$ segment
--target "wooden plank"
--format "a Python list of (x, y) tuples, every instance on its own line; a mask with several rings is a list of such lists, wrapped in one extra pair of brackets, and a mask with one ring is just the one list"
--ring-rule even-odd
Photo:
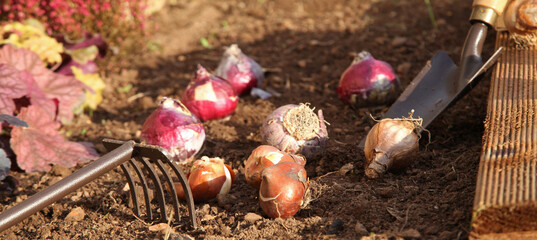
[(537, 171), (537, 124), (535, 113), (537, 109), (537, 50), (535, 46), (522, 47), (517, 45), (506, 32), (499, 32), (497, 38), (496, 47), (504, 46), (505, 51), (493, 70), (489, 95), (483, 140), (483, 144), (478, 173), (470, 239), (514, 239), (518, 236), (536, 236), (537, 226)]

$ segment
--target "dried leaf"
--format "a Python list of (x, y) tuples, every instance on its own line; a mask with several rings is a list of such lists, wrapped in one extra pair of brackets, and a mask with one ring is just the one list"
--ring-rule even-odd
[(72, 167), (78, 164), (94, 159), (97, 155), (94, 149), (88, 149), (82, 144), (68, 141), (64, 139), (57, 131), (59, 124), (51, 118), (41, 109), (31, 104), (28, 108), (21, 108), (21, 112), (18, 116), (21, 120), (26, 121), (30, 127), (26, 128), (22, 127), (14, 127), (11, 133), (10, 145), (17, 156), (17, 162), (20, 168), (27, 172), (42, 171), (46, 171), (50, 170), (52, 164), (58, 164), (67, 167)]
[(27, 88), (24, 80), (22, 80), (22, 77), (19, 71), (15, 68), (9, 65), (0, 63), (0, 114), (5, 114), (9, 115), (13, 114), (15, 108), (15, 104), (12, 99), (19, 98), (23, 96), (27, 93)]

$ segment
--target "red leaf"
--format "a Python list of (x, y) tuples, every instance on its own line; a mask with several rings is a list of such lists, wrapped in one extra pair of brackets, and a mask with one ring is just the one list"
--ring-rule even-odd
[(16, 68), (17, 70), (22, 71), (26, 70), (34, 77), (46, 75), (49, 71), (44, 64), (38, 55), (32, 51), (22, 48), (17, 48), (9, 44), (3, 46), (0, 52), (0, 63), (4, 63), (12, 66)]
[(5, 64), (0, 64), (0, 114), (5, 114), (12, 115), (15, 109), (15, 105), (13, 101), (14, 98), (19, 98), (23, 96), (27, 93), (27, 89), (25, 81), (21, 78), (23, 77), (17, 69), (12, 66)]
[[(73, 77), (55, 73), (47, 69), (37, 54), (29, 50), (21, 48), (18, 49), (8, 44), (2, 47), (0, 54), (0, 63), (4, 63), (12, 66), (18, 70), (23, 74), (25, 73), (33, 78), (33, 81), (27, 80), (30, 97), (32, 103), (44, 108), (50, 113), (56, 115), (56, 106), (51, 103), (47, 102), (45, 98), (52, 100), (56, 99), (58, 102), (58, 119), (69, 123), (73, 117), (73, 109), (75, 105), (84, 95), (83, 89), (85, 85)], [(53, 111), (52, 106), (55, 106)]]
[(52, 99), (57, 99), (59, 102), (58, 109), (58, 119), (65, 122), (70, 122), (73, 117), (73, 109), (78, 101), (84, 96), (83, 89), (85, 85), (74, 77), (50, 72), (47, 78), (40, 78), (40, 82), (36, 79), (37, 84), (44, 93), (47, 98)]
[(29, 128), (19, 127), (13, 127), (11, 134), (10, 144), (17, 157), (17, 162), (20, 168), (27, 172), (42, 171), (49, 171), (52, 163), (68, 167), (72, 167), (78, 164), (83, 163), (96, 158), (97, 155), (95, 150), (87, 148), (82, 144), (65, 140), (57, 131), (60, 124), (55, 121), (40, 108), (32, 105), (27, 108), (22, 108), (18, 118), (28, 123)]
[(56, 113), (57, 107), (54, 101), (48, 98), (45, 94), (39, 87), (32, 76), (27, 72), (23, 71), (21, 75), (26, 76), (25, 78), (27, 85), (27, 96), (30, 100), (31, 105), (37, 106), (40, 108), (52, 118), (54, 119), (56, 117)]

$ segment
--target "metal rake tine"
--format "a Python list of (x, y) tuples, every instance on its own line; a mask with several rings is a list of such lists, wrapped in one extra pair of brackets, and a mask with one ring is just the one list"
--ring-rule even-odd
[[(142, 185), (142, 189), (143, 189), (146, 206), (146, 213), (149, 219), (153, 220), (153, 216), (151, 206), (150, 204), (151, 200), (149, 196), (149, 190), (145, 176), (142, 171), (136, 163), (132, 159), (128, 161), (134, 169), (139, 178)], [(135, 198), (139, 197), (136, 194)], [(131, 187), (135, 187), (134, 185)]]
[(140, 208), (137, 196), (137, 191), (135, 187), (135, 182), (134, 184), (133, 178), (128, 168), (128, 166), (126, 163), (122, 163), (120, 166), (127, 179), (128, 184), (130, 189), (131, 197), (132, 198), (135, 209), (135, 215), (139, 217), (140, 217)]
[[(167, 158), (165, 158), (166, 163), (170, 166), (176, 175), (179, 179), (184, 191), (186, 200), (187, 201), (189, 213), (191, 217), (191, 221), (193, 228), (197, 228), (196, 214), (194, 204), (193, 196), (189, 185), (186, 179), (187, 179), (184, 173), (179, 169), (177, 165), (172, 162)], [(172, 186), (175, 192), (175, 188), (173, 184), (172, 183)]]
[(180, 219), (179, 208), (179, 201), (178, 197), (176, 193), (176, 190), (174, 186), (172, 178), (168, 173), (168, 172), (164, 167), (162, 162), (161, 159), (157, 159), (156, 158), (155, 163), (158, 167), (163, 175), (165, 176), (166, 181), (171, 189), (171, 193), (174, 203), (173, 205), (175, 213), (177, 220), (176, 222), (179, 223)]
[[(171, 193), (173, 196), (173, 201), (175, 213), (179, 222), (180, 218), (179, 211), (179, 201), (173, 181), (173, 179), (165, 167), (165, 164), (171, 167), (171, 168), (178, 178), (184, 190), (187, 203), (187, 207), (190, 215), (193, 228), (197, 228), (197, 221), (193, 198), (191, 190), (185, 175), (179, 167), (171, 161), (165, 150), (157, 146), (135, 143), (132, 149), (132, 154), (129, 160), (130, 164), (134, 169), (140, 180), (144, 193), (147, 213), (147, 217), (152, 221), (154, 220), (151, 207), (151, 200), (149, 197), (149, 187), (145, 178), (147, 174), (152, 180), (155, 186), (154, 194), (158, 201), (161, 212), (161, 221), (164, 222), (168, 221), (168, 217), (166, 213), (166, 205), (165, 196), (159, 174), (152, 165), (156, 164), (166, 181), (170, 185)], [(131, 188), (131, 193), (135, 207), (135, 214), (140, 217), (139, 202), (137, 196), (137, 191), (135, 187), (135, 179), (134, 175), (130, 173), (130, 167), (125, 163), (121, 166)], [(125, 143), (123, 141), (108, 139), (104, 139), (102, 144), (110, 151)], [(138, 166), (138, 161), (142, 162), (143, 167)], [(147, 173), (144, 172), (144, 167), (147, 171)]]
[(159, 202), (159, 206), (161, 210), (161, 221), (163, 222), (167, 222), (165, 197), (164, 194), (163, 188), (159, 178), (154, 168), (150, 162), (144, 157), (136, 157), (137, 160), (141, 160), (144, 166), (148, 169), (150, 177), (153, 181), (156, 189), (156, 195), (157, 199)]

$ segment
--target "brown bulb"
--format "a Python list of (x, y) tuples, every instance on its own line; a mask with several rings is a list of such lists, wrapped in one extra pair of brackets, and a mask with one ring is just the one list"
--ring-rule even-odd
[(414, 120), (398, 119), (383, 119), (376, 123), (367, 135), (364, 149), (364, 153), (367, 160), (365, 172), (366, 176), (371, 178), (375, 178), (383, 174), (387, 171), (395, 171), (403, 169), (411, 164), (414, 159), (413, 155), (418, 151), (419, 138), (415, 131), (417, 124)]

